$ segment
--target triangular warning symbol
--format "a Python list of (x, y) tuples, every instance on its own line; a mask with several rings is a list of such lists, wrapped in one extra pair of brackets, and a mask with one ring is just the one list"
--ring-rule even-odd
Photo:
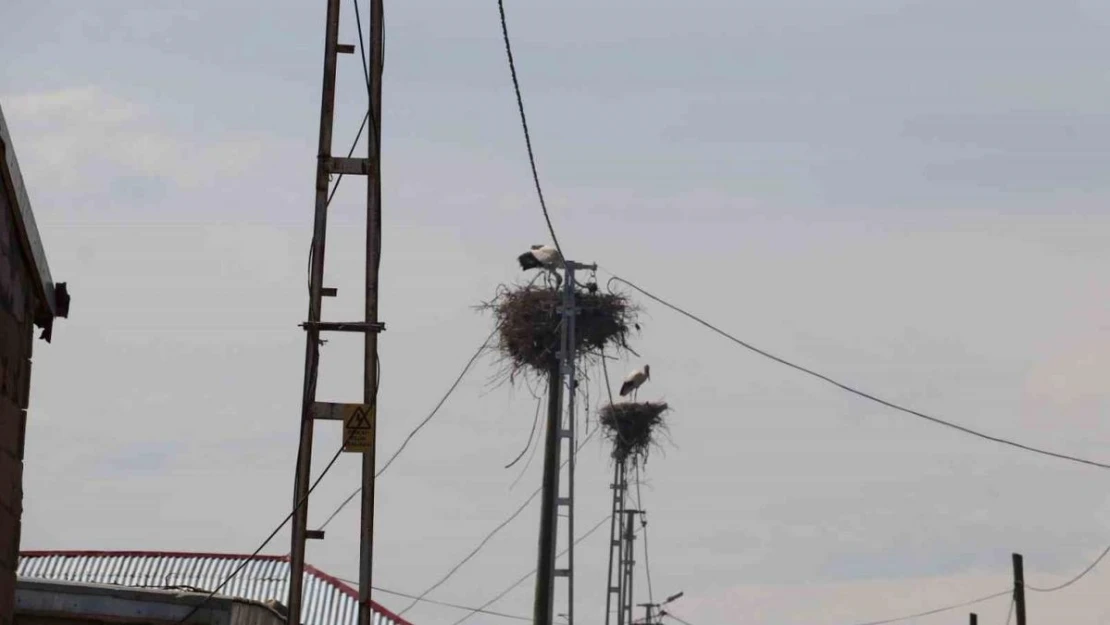
[(368, 418), (368, 411), (361, 407), (353, 413), (346, 426), (351, 429), (372, 429), (372, 426)]

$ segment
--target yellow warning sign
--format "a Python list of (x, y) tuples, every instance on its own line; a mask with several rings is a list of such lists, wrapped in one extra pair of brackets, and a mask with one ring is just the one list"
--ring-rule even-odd
[(343, 417), (343, 436), (344, 444), (343, 451), (348, 452), (369, 452), (374, 442), (374, 434), (376, 422), (375, 410), (369, 405), (346, 405)]

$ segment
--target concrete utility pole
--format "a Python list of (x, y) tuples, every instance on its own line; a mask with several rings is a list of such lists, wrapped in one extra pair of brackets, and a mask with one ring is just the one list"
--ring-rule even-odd
[[(365, 320), (368, 325), (378, 323), (379, 275), (382, 239), (380, 157), (381, 97), (384, 50), (383, 25), (383, 0), (370, 0), (370, 50), (368, 86), (369, 127), (367, 160), (372, 169), (368, 182), (365, 293)], [(360, 542), (359, 608), (358, 625), (372, 625), (371, 600), (375, 509), (376, 436), (372, 436), (368, 450), (363, 452)], [(376, 332), (366, 332), (364, 336), (364, 404), (372, 406), (376, 415), (378, 388), (378, 337)]]
[[(366, 158), (332, 157), (334, 111), (338, 54), (353, 54), (355, 45), (338, 43), (340, 0), (327, 0), (322, 94), (316, 182), (315, 213), (311, 253), (308, 318), (302, 325), (306, 332), (306, 349), (300, 436), (294, 485), (294, 508), (290, 556), (290, 580), (287, 604), (292, 625), (299, 625), (302, 612), (303, 580), (307, 538), (323, 539), (323, 531), (308, 532), (307, 527), (313, 433), (316, 420), (339, 420), (343, 422), (343, 450), (363, 454), (363, 517), (361, 537), (359, 625), (371, 625), (370, 602), (373, 520), (377, 378), (377, 334), (385, 329), (378, 319), (378, 270), (380, 255), (380, 103), (382, 60), (382, 0), (371, 0), (369, 72), (364, 81), (370, 102), (368, 154)], [(368, 177), (367, 214), (367, 263), (365, 320), (356, 322), (326, 322), (321, 320), (323, 297), (337, 297), (338, 289), (323, 287), (330, 182), (333, 175), (359, 175)], [(365, 368), (363, 402), (340, 404), (316, 402), (316, 393), (321, 332), (362, 332), (365, 337)]]
[(1017, 625), (1026, 625), (1026, 610), (1024, 589), (1023, 558), (1021, 554), (1014, 553), (1012, 556), (1013, 563), (1014, 585), (1013, 598)]
[[(564, 265), (560, 310), (563, 320), (560, 339), (561, 344), (557, 363), (549, 373), (549, 401), (545, 445), (543, 484), (533, 619), (535, 625), (554, 625), (555, 578), (562, 577), (567, 579), (567, 605), (565, 614), (567, 625), (573, 625), (574, 619), (573, 563), (574, 559), (574, 487), (575, 453), (576, 336), (575, 271), (579, 269), (595, 270), (597, 265), (586, 265), (568, 261)], [(556, 561), (560, 507), (565, 511), (567, 535), (567, 548), (565, 568), (558, 567)], [(561, 456), (565, 441), (568, 454), (565, 495), (561, 493)], [(564, 387), (566, 391), (566, 408), (564, 420), (563, 403)]]

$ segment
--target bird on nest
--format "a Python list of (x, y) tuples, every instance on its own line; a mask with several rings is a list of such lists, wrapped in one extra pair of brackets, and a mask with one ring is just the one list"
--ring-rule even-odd
[(559, 266), (563, 264), (563, 260), (557, 248), (549, 245), (537, 245), (531, 245), (530, 250), (518, 256), (518, 261), (522, 270), (527, 271), (533, 269), (543, 269), (548, 271), (555, 277), (557, 282), (561, 282), (561, 279), (555, 270)]
[(640, 368), (633, 371), (625, 378), (619, 392), (620, 397), (624, 397), (633, 393), (632, 401), (636, 401), (636, 393), (639, 387), (643, 385), (650, 377), (650, 366), (646, 364)]

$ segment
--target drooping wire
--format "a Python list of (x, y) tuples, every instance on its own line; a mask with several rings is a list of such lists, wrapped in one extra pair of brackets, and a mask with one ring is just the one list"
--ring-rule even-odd
[(503, 0), (498, 0), (501, 28), (516, 98), (534, 183), (544, 217), (554, 245), (559, 253), (564, 265), (567, 261), (559, 242), (547, 208), (540, 181), (526, 116), (521, 90), (514, 60)]
[[(460, 625), (474, 615), (494, 604), (530, 578), (536, 573), (536, 569), (534, 569), (520, 578), (493, 598), (463, 617), (454, 622), (452, 625)], [(589, 530), (574, 541), (572, 546), (576, 546), (592, 535), (606, 523), (610, 520), (611, 515), (607, 515)], [(556, 556), (561, 557), (570, 550), (569, 546)]]
[(309, 497), (319, 484), (332, 468), (343, 453), (343, 449), (349, 441), (354, 432), (352, 431), (319, 475), (310, 486), (305, 494), (296, 504), (290, 512), (284, 519), (252, 553), (230, 573), (211, 591), (205, 597), (202, 601), (195, 605), (185, 617), (178, 621), (179, 625), (186, 623), (205, 605), (214, 597), (249, 564), (250, 564), (289, 522), (301, 507), (305, 505)]
[(1006, 625), (1010, 625), (1014, 612), (1016, 604), (1016, 600), (1011, 600), (1010, 607), (1007, 616)]
[[(537, 436), (527, 460), (518, 475), (509, 487), (509, 491), (513, 490), (524, 476), (535, 458), (540, 445), (540, 440)], [(546, 415), (541, 412), (541, 418), (540, 427), (542, 428), (546, 426)]]
[[(376, 472), (375, 479), (383, 474), (402, 452), (419, 431), (431, 421), (454, 392), (473, 365), (484, 352), (497, 332), (496, 327), (470, 358), (447, 391), (428, 415), (410, 432), (381, 469)], [(317, 529), (322, 530), (362, 491), (360, 486), (346, 498), (325, 520)]]
[[(543, 491), (542, 486), (534, 491), (525, 501), (504, 520), (492, 530), (461, 560), (450, 568), (448, 572), (435, 583), (418, 596), (422, 599), (445, 583), (467, 563), (477, 555), (496, 535), (518, 517), (536, 498)], [(597, 431), (595, 427), (579, 444), (574, 451), (574, 456), (590, 440)], [(418, 602), (414, 602), (398, 613), (402, 616)], [(567, 457), (560, 466), (560, 470), (571, 460)]]
[(1110, 546), (1107, 546), (1097, 558), (1093, 562), (1077, 575), (1069, 580), (1059, 585), (1047, 588), (1039, 588), (1026, 584), (1025, 588), (1034, 592), (1049, 593), (1064, 589), (1072, 585), (1080, 580), (1097, 567), (1100, 562), (1110, 553)]
[(510, 468), (515, 465), (518, 461), (522, 459), (532, 446), (533, 441), (541, 415), (541, 409), (544, 399), (544, 395), (537, 395), (537, 405), (531, 431), (525, 446), (517, 457), (505, 466), (506, 469)]
[[(473, 611), (478, 613), (510, 619), (531, 622), (533, 618), (481, 609), (454, 603), (428, 599), (420, 599), (423, 603), (462, 610)], [(417, 596), (389, 589), (373, 586), (372, 589), (378, 592), (409, 599), (415, 599)], [(335, 578), (356, 588), (359, 582), (343, 578)]]
[(755, 346), (730, 334), (699, 317), (647, 291), (635, 284), (621, 277), (613, 274), (608, 283), (620, 282), (662, 305), (681, 314), (716, 333), (757, 354), (823, 381), (857, 396), (906, 414), (985, 440), (1036, 454), (1104, 469), (1110, 469), (1109, 464), (1051, 451), (991, 435), (894, 403), (848, 385), (816, 371), (794, 363)]
[(1012, 595), (1012, 588), (1007, 590), (964, 602), (907, 615), (881, 620), (855, 624), (856, 625), (888, 625), (890, 624), (945, 612), (974, 605), (998, 598)]
[[(406, 437), (402, 444), (393, 454), (382, 468), (376, 472), (375, 479), (381, 476), (387, 468), (391, 465), (417, 433), (437, 414), (447, 400), (451, 396), (480, 355), (488, 348), (501, 326), (495, 326), (495, 328), (471, 357), (451, 386), (431, 412)], [(318, 529), (322, 530), (362, 491), (361, 487), (354, 490), (327, 518)], [(539, 276), (534, 276), (528, 285), (534, 284)]]

